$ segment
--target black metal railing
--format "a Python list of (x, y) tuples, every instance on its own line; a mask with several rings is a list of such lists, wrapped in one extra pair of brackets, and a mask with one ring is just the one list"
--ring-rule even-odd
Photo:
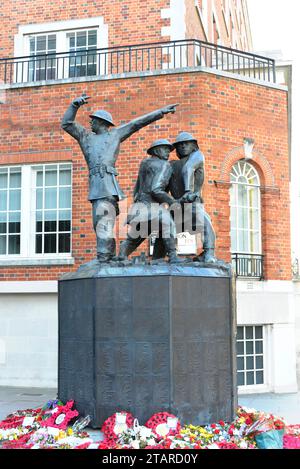
[(237, 277), (241, 277), (254, 278), (262, 280), (264, 275), (263, 268), (263, 255), (254, 254), (236, 253), (231, 254), (232, 261)]
[(54, 53), (13, 58), (6, 58), (0, 59), (0, 82), (7, 84), (16, 83), (23, 83), (64, 79), (68, 78), (102, 76), (109, 74), (163, 70), (186, 67), (188, 68), (202, 66), (218, 70), (227, 71), (239, 75), (250, 77), (269, 82), (275, 82), (275, 61), (269, 58), (193, 39), (133, 45), (100, 49), (92, 49), (60, 53)]

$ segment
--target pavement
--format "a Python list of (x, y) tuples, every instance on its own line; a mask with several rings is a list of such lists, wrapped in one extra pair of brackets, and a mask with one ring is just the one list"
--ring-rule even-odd
[[(240, 405), (275, 414), (284, 418), (290, 424), (300, 424), (300, 392), (296, 393), (282, 394), (267, 393), (263, 394), (252, 394), (239, 396), (238, 401)], [(30, 408), (36, 408), (44, 405), (48, 400), (57, 398), (57, 390), (53, 388), (5, 387), (0, 385), (0, 420), (4, 419), (9, 413), (19, 410)], [(97, 440), (101, 439), (101, 434), (99, 430), (87, 428), (92, 438)]]

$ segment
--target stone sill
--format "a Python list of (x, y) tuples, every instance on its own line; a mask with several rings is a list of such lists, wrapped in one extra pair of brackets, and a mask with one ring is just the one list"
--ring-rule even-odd
[(40, 258), (36, 257), (37, 258), (12, 258), (0, 259), (0, 267), (3, 266), (38, 266), (45, 265), (49, 266), (60, 265), (74, 265), (75, 261), (74, 257), (66, 257), (58, 258), (60, 257), (52, 258), (48, 258), (44, 257)]

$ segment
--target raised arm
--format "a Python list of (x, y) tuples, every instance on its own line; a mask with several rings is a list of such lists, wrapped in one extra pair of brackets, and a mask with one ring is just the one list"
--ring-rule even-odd
[(142, 128), (157, 120), (163, 118), (165, 114), (174, 113), (176, 109), (176, 104), (170, 105), (154, 111), (139, 117), (127, 123), (120, 126), (116, 129), (119, 133), (121, 141), (123, 141)]
[(87, 132), (85, 128), (81, 125), (75, 122), (76, 115), (79, 108), (80, 107), (88, 102), (89, 97), (84, 94), (80, 98), (76, 98), (71, 104), (66, 111), (62, 119), (61, 127), (74, 138), (78, 140)]

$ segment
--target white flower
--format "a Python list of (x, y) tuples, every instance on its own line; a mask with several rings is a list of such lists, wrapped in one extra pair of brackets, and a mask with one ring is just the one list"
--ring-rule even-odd
[(139, 449), (140, 447), (140, 441), (138, 440), (134, 440), (133, 442), (132, 440), (131, 447), (134, 449)]
[(141, 426), (139, 429), (140, 436), (143, 440), (144, 439), (148, 438), (152, 436), (152, 432), (151, 429), (144, 426)]
[(239, 446), (241, 447), (239, 448), (246, 449), (248, 448), (248, 445), (246, 441), (242, 440), (241, 441)]
[(208, 445), (207, 448), (208, 449), (220, 449), (218, 445), (213, 443), (213, 444)]

